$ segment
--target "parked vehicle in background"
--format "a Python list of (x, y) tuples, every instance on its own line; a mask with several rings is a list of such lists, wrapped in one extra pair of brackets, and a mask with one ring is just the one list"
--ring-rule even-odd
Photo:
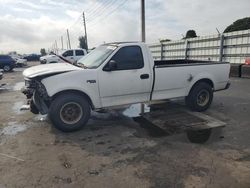
[(86, 50), (84, 49), (70, 49), (72, 50), (68, 50), (64, 51), (58, 55), (48, 55), (40, 57), (40, 62), (41, 64), (58, 63), (63, 63), (68, 62), (74, 64), (80, 59), (87, 54)]
[(16, 67), (22, 67), (27, 66), (27, 60), (22, 58), (16, 57), (12, 57), (16, 62)]
[(48, 114), (54, 126), (63, 131), (73, 131), (78, 130), (86, 124), (90, 116), (91, 109), (98, 110), (123, 105), (156, 101), (181, 97), (185, 97), (187, 105), (194, 111), (203, 111), (209, 108), (213, 98), (213, 92), (229, 88), (229, 76), (230, 64), (225, 62), (217, 62), (193, 60), (170, 60), (154, 61), (150, 51), (146, 44), (142, 43), (112, 43), (100, 46), (94, 50), (85, 57), (78, 61), (78, 67), (67, 63), (44, 65), (37, 66), (26, 69), (23, 73), (25, 80), (26, 89), (23, 91), (31, 101), (31, 111), (35, 113)]
[(16, 66), (16, 62), (15, 61), (11, 56), (7, 55), (0, 55), (0, 69), (2, 69), (6, 72), (8, 72), (12, 70), (14, 70), (12, 69)]
[(22, 58), (25, 59), (28, 61), (39, 61), (39, 60), (41, 56), (42, 55), (34, 54), (28, 54), (30, 55), (26, 55)]

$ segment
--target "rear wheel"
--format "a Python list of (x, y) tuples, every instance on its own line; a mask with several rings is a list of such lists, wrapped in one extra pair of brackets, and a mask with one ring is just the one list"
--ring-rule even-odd
[(199, 112), (207, 110), (211, 104), (213, 99), (213, 91), (212, 87), (208, 84), (204, 82), (200, 82), (196, 84), (195, 84), (193, 88), (191, 90), (189, 94), (186, 98), (186, 102), (187, 106), (191, 108), (191, 110), (195, 111), (199, 111)]
[(54, 126), (58, 129), (65, 132), (70, 132), (75, 131), (80, 129), (85, 125), (86, 125), (88, 120), (90, 116), (90, 106), (87, 99), (86, 98), (77, 94), (62, 94), (54, 99), (52, 103), (50, 106), (49, 112), (49, 116)]

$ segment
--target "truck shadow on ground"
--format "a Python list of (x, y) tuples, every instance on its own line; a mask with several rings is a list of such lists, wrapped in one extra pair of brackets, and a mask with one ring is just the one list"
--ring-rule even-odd
[[(82, 150), (87, 150), (91, 153), (93, 153), (106, 156), (115, 153), (122, 153), (122, 154), (130, 152), (139, 151), (143, 148), (151, 147), (152, 143), (154, 143), (171, 140), (188, 143), (189, 142), (186, 135), (186, 130), (179, 127), (173, 126), (166, 130), (164, 130), (147, 121), (140, 116), (136, 117), (128, 117), (123, 114), (124, 109), (120, 110), (112, 110), (102, 113), (92, 112), (91, 118), (86, 126), (81, 130), (77, 132), (69, 133), (64, 133), (53, 128), (51, 130), (55, 137), (54, 145), (60, 144), (65, 145), (65, 144), (70, 145), (79, 146)], [(215, 142), (221, 139), (222, 129), (219, 128), (208, 131), (209, 142)], [(157, 110), (159, 106), (154, 106), (151, 110)]]
[[(139, 172), (134, 172), (133, 176), (140, 179), (148, 178), (154, 187), (172, 187), (174, 184), (177, 187), (183, 187), (183, 181), (191, 174), (195, 176), (203, 176), (210, 173), (210, 169), (206, 167), (194, 165), (200, 160), (197, 156), (203, 146), (195, 144), (190, 144), (183, 132), (176, 131), (172, 130), (172, 133), (165, 131), (146, 122), (141, 121), (140, 118), (132, 118), (125, 116), (119, 111), (110, 111), (101, 114), (97, 113), (92, 114), (91, 121), (80, 131), (72, 133), (64, 133), (52, 128), (51, 130), (55, 137), (54, 145), (67, 145), (76, 147), (80, 147), (83, 151), (87, 153), (85, 160), (102, 157), (111, 159), (110, 163), (95, 162), (100, 165), (95, 165), (87, 172), (92, 176), (97, 176), (101, 174), (104, 174), (112, 169), (114, 171), (128, 168), (130, 166), (136, 166), (145, 165), (148, 166)], [(63, 163), (66, 169), (69, 166), (74, 165), (66, 151), (65, 151)], [(220, 134), (221, 129), (217, 129), (211, 132)], [(217, 141), (214, 138), (212, 142)]]

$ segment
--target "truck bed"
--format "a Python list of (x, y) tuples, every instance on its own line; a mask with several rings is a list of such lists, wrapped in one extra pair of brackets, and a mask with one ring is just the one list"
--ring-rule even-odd
[(212, 81), (214, 91), (224, 89), (228, 81), (228, 76), (225, 72), (229, 72), (230, 64), (226, 62), (205, 61), (195, 60), (185, 60), (170, 60), (154, 61), (154, 78), (153, 87), (151, 95), (151, 100), (159, 100), (187, 96), (191, 88), (195, 83), (197, 81), (201, 79), (208, 79)]

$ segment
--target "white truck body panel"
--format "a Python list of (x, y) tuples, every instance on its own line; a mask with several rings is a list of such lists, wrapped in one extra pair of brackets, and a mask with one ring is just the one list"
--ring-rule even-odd
[[(42, 82), (46, 87), (47, 92), (50, 97), (54, 96), (54, 95), (63, 91), (68, 91), (70, 90), (79, 91), (86, 94), (88, 96), (89, 96), (93, 104), (96, 108), (100, 108), (102, 107), (101, 102), (99, 95), (99, 89), (97, 84), (92, 84), (88, 82), (91, 80), (97, 80), (97, 72), (94, 70), (77, 68), (79, 69), (75, 71), (70, 71), (62, 74), (58, 74), (54, 76), (48, 77), (42, 80)], [(77, 79), (73, 79), (76, 78), (77, 76)]]
[[(168, 66), (160, 68), (155, 67), (155, 83), (153, 95), (152, 99), (155, 100), (187, 96), (192, 86), (199, 80), (204, 79), (208, 79), (212, 81), (214, 86), (214, 90), (224, 89), (228, 81), (228, 75), (224, 73), (229, 73), (230, 68), (230, 64), (210, 64), (208, 65), (202, 65), (172, 66)], [(189, 81), (190, 77), (193, 79)]]
[[(119, 105), (136, 103), (141, 102), (149, 101), (150, 99), (149, 93), (151, 92), (152, 86), (152, 76), (144, 80), (140, 79), (140, 75), (145, 73), (149, 74), (153, 74), (151, 64), (145, 62), (149, 62), (150, 60), (147, 56), (143, 56), (144, 62), (144, 67), (140, 69), (126, 70), (113, 71), (109, 72), (103, 71), (103, 69), (107, 62), (109, 62), (113, 55), (123, 47), (128, 46), (135, 45), (129, 43), (121, 46), (116, 49), (110, 57), (102, 64), (98, 70), (98, 78), (99, 84), (100, 96), (102, 103), (102, 107), (106, 107)], [(148, 50), (146, 44), (142, 49), (142, 53), (147, 55)]]

